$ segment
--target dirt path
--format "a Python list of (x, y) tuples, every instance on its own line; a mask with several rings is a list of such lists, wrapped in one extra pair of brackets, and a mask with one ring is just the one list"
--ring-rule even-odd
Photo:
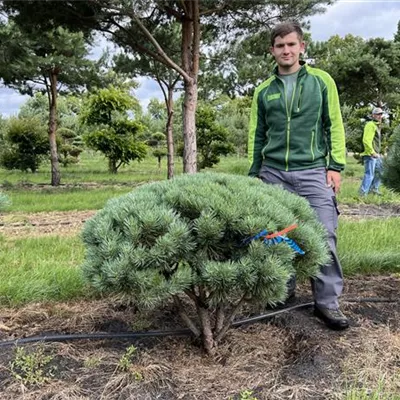
[(97, 212), (93, 210), (91, 211), (55, 212), (28, 213), (9, 213), (0, 215), (0, 234), (4, 234), (8, 237), (25, 237), (53, 235), (75, 235), (81, 230), (84, 222), (94, 215)]
[[(84, 222), (95, 214), (95, 210), (90, 211), (56, 212), (26, 213), (8, 213), (0, 214), (0, 234), (4, 234), (8, 237), (19, 237), (51, 235), (75, 235), (81, 230)], [(359, 204), (355, 205), (341, 204), (340, 209), (342, 218), (354, 219), (369, 218), (377, 217), (381, 218), (397, 216), (400, 217), (400, 205), (393, 204), (373, 205)]]

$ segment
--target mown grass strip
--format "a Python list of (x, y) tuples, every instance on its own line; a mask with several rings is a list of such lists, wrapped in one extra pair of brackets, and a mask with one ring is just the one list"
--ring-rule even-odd
[(46, 237), (28, 238), (12, 240), (1, 237), (0, 246), (0, 303), (10, 306), (39, 301), (63, 301), (88, 296), (88, 291), (83, 282), (79, 266), (83, 262), (84, 254), (84, 249), (79, 237)]
[[(63, 237), (53, 236), (21, 239), (9, 239), (2, 237), (0, 243), (0, 303), (8, 305), (16, 305), (39, 301), (63, 301), (86, 297), (92, 295), (84, 285), (79, 267), (84, 259), (84, 248), (79, 237)], [(373, 219), (357, 221), (341, 221), (339, 227), (339, 254), (345, 274), (350, 275), (361, 273), (383, 273), (400, 272), (400, 242), (396, 233), (400, 231), (400, 217), (383, 220)]]
[(348, 221), (342, 219), (339, 224), (338, 235), (338, 251), (344, 272), (349, 275), (359, 273), (377, 273), (400, 272), (400, 240), (398, 234), (400, 230), (400, 218), (392, 218), (382, 219), (375, 218), (371, 219), (367, 219)]
[(29, 212), (72, 211), (94, 210), (103, 208), (108, 199), (133, 191), (134, 187), (125, 186), (121, 187), (114, 186), (96, 189), (79, 188), (69, 189), (61, 189), (25, 190), (11, 190), (6, 192), (12, 202), (11, 206), (7, 207), (8, 212), (16, 211), (21, 212)]
[[(86, 182), (95, 182), (105, 184), (129, 183), (142, 182), (166, 179), (167, 175), (167, 164), (165, 159), (160, 170), (156, 158), (149, 156), (141, 162), (133, 162), (128, 165), (121, 166), (117, 174), (110, 174), (108, 171), (108, 162), (104, 157), (97, 153), (87, 151), (83, 152), (79, 163), (65, 167), (61, 166), (61, 184), (74, 184)], [(50, 184), (51, 180), (51, 170), (50, 163), (43, 163), (35, 174), (28, 172), (23, 172), (15, 170), (7, 170), (0, 167), (0, 183), (6, 188), (17, 185), (26, 184)], [(175, 173), (178, 174), (182, 172), (182, 167), (181, 160), (178, 156), (175, 161)]]

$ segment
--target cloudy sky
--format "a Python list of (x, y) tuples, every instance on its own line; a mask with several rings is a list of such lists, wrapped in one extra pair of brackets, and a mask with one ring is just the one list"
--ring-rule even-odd
[[(378, 37), (382, 37), (386, 39), (392, 39), (397, 29), (397, 24), (400, 19), (400, 0), (340, 0), (328, 8), (325, 14), (315, 16), (310, 19), (311, 25), (311, 32), (313, 40), (318, 41), (323, 41), (336, 34), (344, 36), (348, 33), (366, 38)], [(5, 116), (16, 114), (20, 106), (27, 98), (10, 89), (3, 88), (0, 91), (0, 112)], [(161, 98), (161, 93), (157, 84), (149, 80), (140, 80), (141, 85), (136, 94), (140, 100), (143, 107), (146, 107), (150, 99), (154, 97)]]

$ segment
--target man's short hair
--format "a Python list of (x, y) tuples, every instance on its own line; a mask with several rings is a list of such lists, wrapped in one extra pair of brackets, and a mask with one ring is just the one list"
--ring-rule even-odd
[(296, 33), (301, 43), (303, 40), (303, 32), (300, 25), (297, 21), (290, 21), (276, 25), (273, 29), (271, 33), (271, 46), (275, 46), (274, 45), (276, 37), (280, 36), (282, 38), (287, 35), (294, 32)]

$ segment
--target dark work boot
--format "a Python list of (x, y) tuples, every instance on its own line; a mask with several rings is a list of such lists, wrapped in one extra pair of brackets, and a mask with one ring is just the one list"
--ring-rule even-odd
[(331, 309), (320, 307), (316, 305), (314, 307), (314, 315), (325, 323), (328, 328), (335, 330), (343, 330), (348, 328), (349, 324), (348, 320), (344, 314), (338, 309)]

